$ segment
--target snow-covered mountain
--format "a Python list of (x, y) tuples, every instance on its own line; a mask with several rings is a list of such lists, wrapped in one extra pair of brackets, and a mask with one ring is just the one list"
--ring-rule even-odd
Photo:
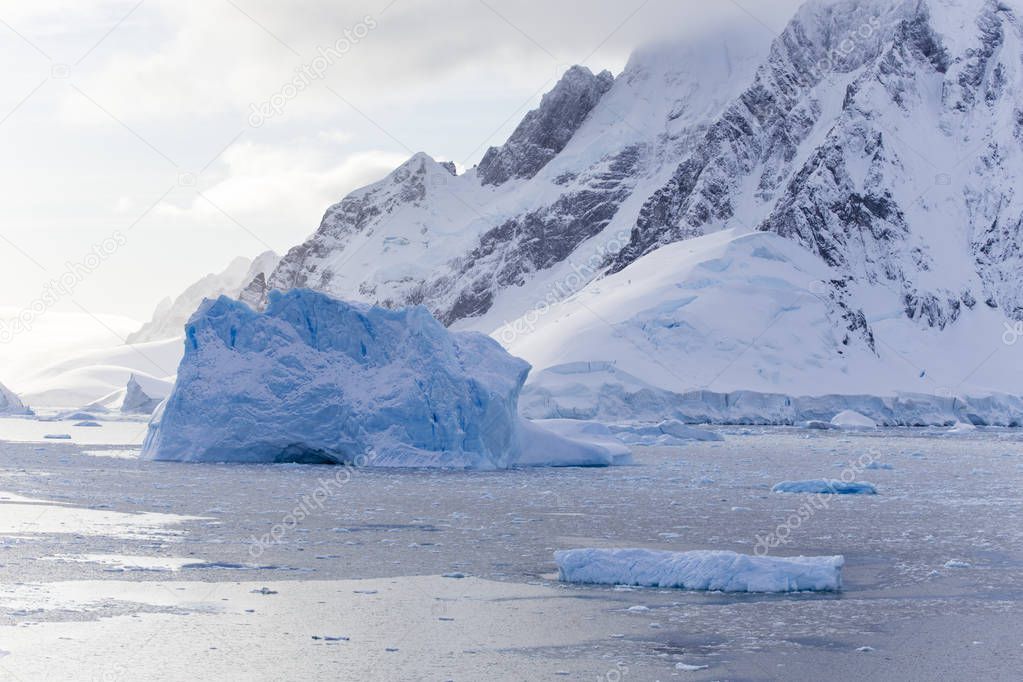
[(136, 332), (127, 337), (127, 343), (134, 344), (158, 341), (182, 336), (185, 323), (204, 299), (227, 295), (235, 298), (243, 296), (257, 301), (264, 293), (256, 289), (274, 269), (279, 261), (279, 256), (270, 250), (252, 259), (238, 257), (221, 273), (207, 275), (190, 286), (174, 299), (167, 298), (158, 305), (151, 320)]
[(120, 410), (123, 406), (132, 378), (150, 398), (163, 398), (169, 393), (183, 350), (184, 341), (179, 337), (161, 341), (133, 344), (124, 344), (65, 355), (59, 362), (43, 366), (22, 376), (17, 387), (22, 398), (35, 408), (68, 408), (75, 409), (91, 406)]
[(317, 232), (286, 255), (270, 279), (270, 288), (310, 287), (344, 298), (388, 305), (425, 302), (446, 324), (480, 315), (500, 306), (511, 319), (524, 311), (519, 290), (531, 281), (535, 272), (549, 269), (586, 250), (605, 254), (606, 235), (630, 230), (645, 197), (669, 179), (678, 157), (751, 78), (769, 43), (762, 36), (742, 33), (723, 42), (716, 38), (704, 44), (662, 45), (641, 50), (618, 78), (573, 66), (534, 111), (528, 113), (504, 146), (487, 151), (479, 166), (457, 177), (454, 167), (419, 153), (380, 182), (355, 192), (328, 209)]
[[(943, 396), (994, 391), (1018, 394), (1023, 383), (1023, 366), (1013, 354), (1016, 320), (1023, 320), (1023, 198), (1016, 195), (1023, 171), (1023, 33), (1017, 0), (810, 0), (773, 42), (761, 34), (712, 36), (702, 43), (640, 49), (619, 77), (574, 66), (500, 148), (490, 149), (477, 167), (459, 176), (452, 167), (419, 153), (381, 182), (356, 192), (328, 210), (317, 232), (287, 254), (265, 284), (255, 283), (255, 293), (271, 288), (311, 287), (341, 297), (388, 305), (424, 303), (449, 326), (487, 331), (539, 368), (612, 365), (639, 384), (672, 391), (753, 391), (796, 394), (912, 392)], [(586, 390), (598, 401), (592, 381), (565, 390)]]

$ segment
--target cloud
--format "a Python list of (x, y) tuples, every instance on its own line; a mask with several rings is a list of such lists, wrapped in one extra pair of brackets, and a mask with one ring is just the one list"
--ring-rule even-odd
[(380, 179), (405, 160), (405, 155), (376, 150), (359, 151), (335, 160), (326, 150), (310, 146), (259, 145), (250, 141), (238, 143), (225, 151), (217, 167), (198, 179), (196, 191), (182, 190), (154, 211), (154, 220), (170, 225), (220, 226), (230, 230), (243, 228), (267, 245), (278, 250), (291, 245), (297, 236), (310, 233), (315, 229), (324, 210), (355, 189)]
[[(96, 64), (81, 80), (82, 88), (127, 118), (199, 116), (247, 112), (251, 104), (265, 102), (340, 40), (350, 47), (317, 78), (360, 102), (381, 102), (476, 92), (481, 96), (511, 88), (535, 87), (539, 77), (552, 76), (581, 61), (595, 68), (620, 69), (635, 46), (672, 36), (683, 39), (728, 23), (749, 23), (766, 30), (783, 26), (795, 1), (746, 0), (742, 5), (686, 0), (566, 0), (556, 3), (534, 0), (512, 3), (495, 0), (381, 0), (371, 3), (339, 3), (327, 0), (200, 2), (193, 0), (149, 0), (132, 15), (132, 24), (120, 27), (91, 58)], [(289, 107), (289, 115), (297, 118), (321, 116), (337, 110), (338, 102), (325, 87), (311, 87)]]

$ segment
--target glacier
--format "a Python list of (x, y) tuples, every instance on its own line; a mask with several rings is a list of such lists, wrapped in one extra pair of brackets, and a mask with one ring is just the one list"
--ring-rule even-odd
[(559, 569), (559, 579), (564, 582), (585, 584), (626, 585), (706, 591), (772, 593), (806, 591), (841, 591), (844, 557), (836, 556), (780, 558), (776, 557), (756, 557), (728, 551), (699, 550), (684, 552), (659, 551), (643, 549), (605, 549), (585, 548), (555, 552), (555, 560)]
[(226, 297), (205, 301), (186, 325), (185, 350), (172, 394), (153, 416), (143, 447), (143, 457), (158, 460), (205, 462), (357, 464), (373, 466), (502, 469), (517, 466), (608, 466), (623, 456), (621, 443), (613, 446), (607, 438), (592, 438), (578, 430), (565, 436), (522, 421), (517, 412), (518, 396), (531, 366), (505, 352), (497, 342), (482, 334), (450, 332), (423, 306), (394, 310), (342, 301), (311, 290), (298, 289), (285, 293), (271, 292), (265, 312), (256, 312), (243, 303)]

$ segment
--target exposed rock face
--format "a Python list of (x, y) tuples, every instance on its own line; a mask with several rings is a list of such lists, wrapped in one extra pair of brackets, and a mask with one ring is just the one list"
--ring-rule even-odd
[(265, 273), (259, 272), (256, 276), (241, 292), (238, 297), (239, 300), (255, 308), (261, 306), (267, 295), (269, 288)]
[[(1023, 83), (1016, 57), (1022, 31), (1017, 15), (1003, 4), (970, 0), (958, 4), (875, 2), (810, 2), (779, 38), (753, 84), (680, 165), (673, 179), (645, 204), (629, 244), (612, 262), (619, 270), (658, 246), (716, 230), (723, 224), (772, 231), (799, 242), (841, 273), (834, 281), (888, 282), (903, 300), (907, 317), (943, 330), (979, 301), (1004, 308), (1012, 318), (1022, 316), (1020, 278), (1007, 275), (1007, 270), (1020, 267), (1019, 228), (1023, 207), (1007, 179), (1019, 177), (1021, 136), (1017, 113), (1023, 109), (1023, 101), (1009, 82)], [(760, 210), (737, 210), (738, 202), (748, 202), (742, 188), (752, 188)], [(855, 323), (863, 339), (871, 343), (869, 326)], [(957, 35), (946, 32), (960, 20), (967, 30)], [(962, 238), (969, 246), (949, 243)]]
[(595, 76), (589, 69), (581, 66), (574, 66), (567, 71), (555, 88), (544, 96), (539, 107), (526, 115), (504, 146), (490, 148), (478, 166), (478, 175), (483, 185), (500, 185), (513, 178), (530, 179), (564, 149), (589, 114), (614, 83), (614, 76), (606, 70)]

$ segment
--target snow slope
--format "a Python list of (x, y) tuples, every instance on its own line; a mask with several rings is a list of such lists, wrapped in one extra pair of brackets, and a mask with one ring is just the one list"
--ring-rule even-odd
[(187, 324), (185, 353), (172, 394), (154, 416), (142, 452), (146, 458), (177, 461), (339, 463), (382, 466), (469, 468), (495, 469), (521, 465), (611, 465), (621, 449), (586, 441), (581, 433), (567, 438), (520, 421), (517, 410), (518, 394), (530, 368), (483, 334), (449, 332), (422, 306), (393, 311), (340, 301), (311, 290), (297, 289), (285, 294), (272, 291), (265, 313), (255, 312), (243, 303), (224, 297), (204, 303)]
[(110, 408), (119, 408), (129, 381), (133, 375), (157, 395), (159, 391), (155, 386), (167, 386), (171, 383), (182, 353), (183, 341), (178, 338), (155, 342), (116, 346), (71, 354), (59, 362), (41, 368), (19, 380), (21, 395), (32, 405), (51, 408), (80, 408), (94, 403)]
[[(712, 421), (795, 423), (789, 420), (830, 419), (845, 409), (855, 409), (881, 424), (941, 424), (970, 419), (955, 416), (959, 410), (975, 411), (982, 423), (1021, 423), (1023, 416), (1016, 396), (1023, 385), (1023, 364), (1013, 361), (1013, 347), (1004, 345), (1005, 315), (985, 306), (962, 312), (961, 323), (942, 329), (920, 324), (904, 314), (900, 297), (883, 285), (861, 285), (864, 321), (871, 326), (875, 350), (855, 339), (822, 287), (830, 279), (829, 266), (794, 242), (767, 232), (741, 234), (728, 230), (661, 247), (619, 272), (593, 282), (568, 299), (505, 325), (494, 334), (515, 354), (546, 370), (534, 375), (523, 397), (524, 413), (531, 417), (627, 418), (639, 415), (654, 421), (671, 416), (688, 421), (701, 412)], [(794, 409), (793, 396), (830, 396), (834, 398)], [(746, 391), (746, 408), (721, 396)], [(868, 396), (890, 396), (886, 404)], [(679, 400), (678, 394), (702, 394)]]

